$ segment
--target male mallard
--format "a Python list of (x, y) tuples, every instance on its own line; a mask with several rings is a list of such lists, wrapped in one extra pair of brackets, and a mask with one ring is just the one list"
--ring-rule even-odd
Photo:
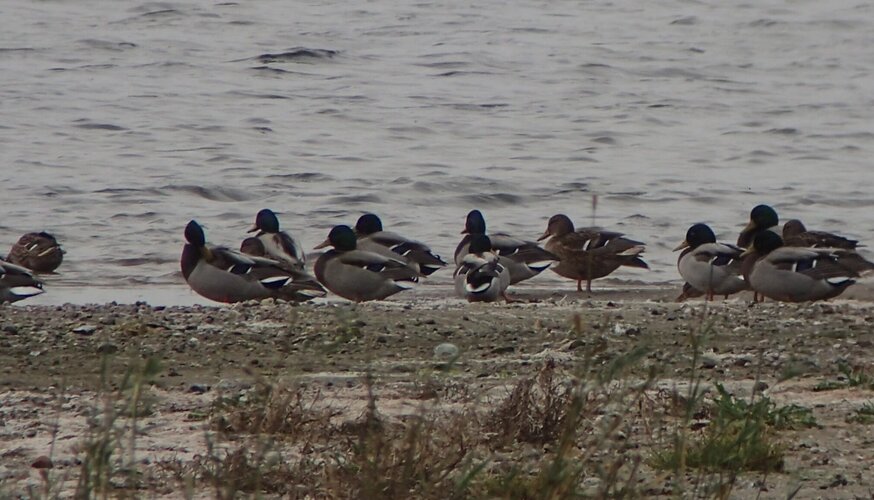
[(782, 238), (769, 230), (756, 235), (752, 245), (745, 253), (755, 260), (749, 279), (750, 286), (765, 297), (788, 302), (799, 302), (823, 300), (838, 296), (856, 281), (850, 278), (858, 277), (862, 273), (874, 270), (874, 263), (867, 261), (852, 250), (793, 247), (783, 246)]
[(410, 288), (409, 282), (417, 281), (419, 273), (411, 268), (402, 260), (383, 256), (379, 254), (357, 249), (355, 233), (350, 227), (343, 225), (333, 227), (326, 241), (320, 247), (330, 245), (334, 247), (320, 256), (316, 262), (314, 268), (317, 279), (330, 291), (344, 298), (358, 302), (383, 299), (396, 293)]
[(303, 269), (305, 262), (305, 254), (300, 244), (286, 232), (280, 231), (278, 217), (271, 209), (261, 209), (256, 216), (255, 223), (248, 232), (258, 231), (255, 237), (261, 240), (265, 249), (265, 256), (285, 263), (297, 269)]
[(357, 244), (358, 249), (381, 254), (386, 257), (393, 258), (407, 262), (424, 276), (428, 276), (447, 264), (426, 245), (418, 241), (412, 240), (393, 232), (384, 231), (380, 218), (374, 214), (368, 213), (361, 216), (356, 223), (355, 230), (358, 239)]
[(279, 262), (275, 260), (243, 254), (226, 248), (206, 245), (203, 229), (196, 221), (191, 220), (185, 228), (185, 237), (188, 243), (184, 246), (180, 262), (183, 275), (190, 287), (199, 294), (211, 300), (229, 303), (270, 298), (274, 298), (292, 301), (301, 301), (324, 295), (325, 290), (306, 273), (285, 267)]
[(748, 248), (752, 243), (756, 235), (764, 231), (769, 231), (776, 232), (776, 228), (779, 222), (779, 218), (775, 210), (767, 205), (761, 204), (756, 206), (751, 210), (749, 221), (739, 235), (737, 242), (737, 246), (744, 248)]
[[(502, 264), (509, 269), (511, 285), (533, 277), (537, 275), (559, 260), (557, 256), (552, 253), (541, 248), (537, 243), (518, 239), (503, 233), (492, 233), (488, 235), (494, 251), (502, 258)], [(478, 210), (472, 210), (467, 215), (464, 229), (461, 233), (465, 235), (456, 248), (454, 258), (456, 265), (460, 264), (462, 259), (469, 254), (469, 247), (471, 239), (476, 235), (486, 235), (486, 224), (482, 213)]]
[(673, 250), (683, 250), (678, 259), (678, 269), (680, 274), (692, 288), (706, 292), (706, 300), (712, 300), (715, 294), (727, 296), (748, 289), (748, 283), (740, 276), (741, 266), (740, 254), (745, 250), (732, 244), (717, 242), (715, 235), (709, 226), (700, 223), (692, 226), (687, 231), (685, 240)]
[(470, 302), (491, 302), (503, 298), (507, 301), (506, 290), (510, 283), (510, 273), (508, 268), (502, 264), (503, 260), (492, 251), (492, 244), (488, 236), (481, 234), (473, 234), (470, 239), (468, 253), (462, 257), (454, 273), (454, 281), (456, 293)]
[(558, 274), (577, 281), (577, 290), (582, 292), (581, 281), (587, 281), (586, 291), (591, 293), (591, 281), (608, 275), (621, 266), (649, 269), (648, 264), (638, 256), (646, 249), (643, 243), (624, 238), (622, 233), (612, 232), (594, 228), (575, 229), (571, 220), (565, 214), (556, 214), (549, 219), (546, 231), (537, 240), (549, 239), (545, 246), (546, 250), (558, 256), (560, 263), (551, 269)]
[(40, 280), (36, 279), (28, 269), (2, 260), (0, 260), (0, 303), (13, 302), (44, 293), (43, 284)]
[(784, 223), (782, 231), (782, 237), (786, 246), (830, 248), (855, 249), (860, 243), (856, 240), (849, 239), (832, 233), (822, 231), (808, 231), (802, 222), (797, 219), (793, 219)]
[(37, 273), (52, 273), (62, 263), (64, 252), (53, 235), (45, 232), (34, 232), (25, 234), (13, 245), (6, 259), (10, 263), (19, 265)]

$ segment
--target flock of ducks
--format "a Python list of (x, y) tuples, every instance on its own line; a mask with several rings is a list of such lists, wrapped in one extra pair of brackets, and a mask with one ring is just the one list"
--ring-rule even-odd
[[(380, 300), (402, 291), (449, 264), (423, 243), (383, 229), (380, 217), (369, 213), (360, 217), (354, 227), (338, 224), (315, 249), (329, 248), (316, 259), (310, 275), (302, 245), (281, 228), (276, 214), (268, 208), (257, 213), (250, 237), (243, 239), (238, 250), (208, 244), (202, 226), (192, 219), (184, 230), (185, 241), (180, 262), (183, 277), (195, 292), (211, 300), (228, 303), (269, 298), (300, 302), (331, 293), (356, 302)], [(718, 242), (712, 229), (705, 224), (695, 224), (688, 229), (685, 240), (678, 247), (678, 271), (686, 282), (678, 301), (702, 295), (708, 300), (752, 289), (755, 301), (770, 299), (789, 302), (802, 302), (828, 299), (840, 295), (861, 276), (874, 270), (874, 265), (855, 252), (859, 242), (823, 231), (808, 231), (799, 220), (789, 220), (780, 231), (778, 214), (768, 205), (758, 205), (751, 211), (749, 223), (741, 232), (736, 243)], [(623, 267), (649, 269), (642, 256), (646, 246), (619, 233), (595, 228), (575, 228), (571, 219), (561, 213), (551, 217), (543, 234), (535, 241), (516, 238), (504, 233), (486, 231), (486, 221), (479, 210), (472, 210), (466, 217), (462, 238), (455, 250), (453, 280), (456, 295), (471, 302), (511, 301), (507, 289), (548, 269), (577, 282), (577, 290), (591, 292), (591, 282)], [(54, 237), (44, 232), (25, 234), (13, 247), (6, 260), (0, 259), (0, 302), (12, 302), (43, 293), (43, 283), (33, 273), (52, 273), (61, 264), (64, 252)]]

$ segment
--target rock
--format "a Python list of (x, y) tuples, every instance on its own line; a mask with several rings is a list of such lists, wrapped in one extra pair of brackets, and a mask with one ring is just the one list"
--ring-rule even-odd
[(93, 325), (88, 324), (84, 324), (77, 327), (73, 329), (73, 333), (85, 336), (90, 336), (96, 331), (97, 327)]
[(3, 326), (3, 331), (8, 334), (11, 335), (16, 335), (20, 332), (19, 331), (17, 326), (10, 324), (8, 324)]
[(718, 363), (717, 359), (712, 357), (704, 356), (701, 359), (701, 367), (705, 369), (712, 369), (716, 367)]
[(37, 469), (49, 469), (53, 468), (53, 462), (48, 456), (42, 455), (37, 458), (30, 466)]
[(459, 354), (459, 348), (451, 343), (442, 343), (434, 348), (434, 356), (439, 359), (451, 359), (457, 357)]
[(101, 354), (113, 354), (118, 352), (118, 347), (114, 344), (110, 343), (103, 343), (97, 348), (97, 352)]
[(196, 394), (204, 394), (210, 390), (210, 386), (205, 384), (200, 384), (196, 383), (189, 386), (189, 392)]

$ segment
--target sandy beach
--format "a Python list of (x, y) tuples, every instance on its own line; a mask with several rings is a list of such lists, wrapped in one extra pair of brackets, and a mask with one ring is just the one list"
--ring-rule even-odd
[[(861, 416), (871, 403), (874, 372), (874, 303), (864, 299), (871, 289), (860, 286), (850, 298), (827, 303), (795, 305), (768, 303), (751, 306), (746, 296), (705, 306), (703, 302), (673, 303), (674, 289), (651, 288), (643, 291), (601, 290), (592, 297), (527, 290), (519, 303), (470, 305), (459, 301), (423, 297), (360, 305), (341, 302), (295, 305), (269, 302), (219, 306), (162, 307), (135, 305), (0, 306), (0, 494), (13, 497), (29, 490), (73, 493), (82, 472), (83, 453), (107, 398), (124, 399), (124, 374), (152, 359), (159, 363), (140, 390), (149, 407), (136, 422), (136, 440), (119, 439), (111, 461), (119, 469), (131, 453), (140, 479), (135, 495), (150, 497), (212, 497), (216, 490), (202, 479), (186, 486), (179, 464), (198, 463), (217, 446), (231, 451), (247, 433), (215, 438), (216, 402), (228, 397), (247, 400), (258, 387), (295, 387), (299, 397), (331, 412), (332, 422), (357, 422), (371, 401), (386, 421), (408, 426), (409, 417), (436, 410), (443, 414), (466, 409), (485, 414), (501, 406), (520, 380), (535, 379), (550, 364), (562, 380), (586, 380), (630, 353), (639, 352), (641, 357), (625, 369), (621, 379), (633, 383), (652, 380), (642, 394), (652, 403), (658, 426), (629, 415), (620, 430), (627, 455), (639, 461), (631, 496), (673, 495), (681, 492), (670, 472), (652, 467), (652, 455), (666, 446), (665, 429), (677, 427), (661, 400), (683, 394), (697, 376), (708, 391), (703, 406), (714, 399), (713, 383), (720, 383), (739, 399), (749, 399), (755, 387), (779, 406), (795, 404), (808, 409), (817, 424), (777, 432), (784, 463), (779, 473), (744, 472), (732, 486), (731, 497), (783, 498), (798, 487), (798, 498), (867, 498), (874, 489), (874, 428)], [(548, 443), (540, 448), (519, 444), (485, 452), (490, 463), (526, 450), (539, 457), (550, 455)], [(326, 496), (302, 483), (295, 489), (261, 493), (305, 498)], [(300, 452), (297, 442), (280, 440), (275, 451), (284, 461)], [(115, 471), (109, 481), (116, 494), (132, 493)], [(699, 415), (691, 425), (693, 434), (707, 425), (708, 417)], [(592, 471), (586, 487), (597, 488), (605, 479)], [(31, 467), (41, 457), (51, 459), (52, 469)], [(129, 416), (118, 417), (121, 429), (129, 426)]]

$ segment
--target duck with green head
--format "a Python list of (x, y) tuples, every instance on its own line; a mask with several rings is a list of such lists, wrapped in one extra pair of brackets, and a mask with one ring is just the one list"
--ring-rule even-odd
[(340, 225), (331, 229), (327, 240), (318, 247), (333, 246), (318, 258), (314, 268), (317, 279), (330, 291), (341, 297), (358, 302), (384, 299), (401, 291), (409, 289), (418, 279), (419, 273), (408, 266), (407, 262), (375, 253), (357, 249), (357, 237), (350, 226)]
[(187, 225), (184, 232), (187, 243), (184, 245), (180, 263), (183, 276), (191, 288), (200, 295), (215, 301), (229, 303), (270, 298), (292, 301), (302, 301), (325, 295), (325, 291), (312, 277), (301, 271), (289, 269), (276, 260), (240, 253), (224, 247), (207, 245), (203, 228), (193, 219)]
[(776, 211), (770, 205), (761, 204), (756, 206), (751, 210), (749, 221), (739, 234), (737, 242), (737, 246), (744, 248), (748, 248), (752, 243), (756, 235), (762, 232), (767, 231), (776, 232), (779, 222), (779, 218)]
[(761, 295), (775, 300), (787, 302), (803, 302), (829, 299), (839, 295), (855, 282), (854, 278), (874, 272), (874, 263), (868, 261), (852, 250), (793, 247), (784, 246), (782, 238), (774, 232), (766, 231), (756, 235), (751, 246), (744, 254), (754, 261), (749, 276), (750, 286)]
[(510, 283), (510, 272), (498, 255), (493, 252), (492, 244), (489, 237), (483, 234), (473, 234), (469, 240), (468, 253), (462, 257), (454, 273), (454, 284), (457, 295), (471, 302), (492, 302), (502, 298), (509, 302), (506, 291)]
[(393, 258), (407, 262), (410, 267), (414, 269), (423, 276), (429, 276), (447, 264), (425, 244), (405, 237), (396, 233), (384, 230), (381, 219), (376, 215), (371, 213), (367, 213), (358, 218), (355, 227), (355, 231), (357, 238), (357, 248), (363, 250), (381, 254), (386, 257)]
[[(532, 278), (558, 262), (558, 257), (552, 253), (540, 247), (537, 243), (516, 238), (505, 233), (498, 232), (487, 234), (493, 250), (499, 257), (502, 265), (510, 271), (510, 285)], [(465, 235), (457, 246), (454, 256), (455, 263), (459, 265), (464, 257), (470, 253), (469, 247), (472, 239), (478, 235), (486, 235), (486, 224), (483, 214), (478, 210), (472, 210), (466, 215), (465, 226), (461, 233)]]
[(680, 274), (692, 288), (705, 292), (707, 302), (713, 299), (714, 295), (722, 295), (726, 297), (749, 288), (748, 284), (741, 275), (741, 255), (744, 249), (732, 244), (717, 242), (716, 237), (712, 230), (708, 225), (700, 223), (691, 226), (687, 231), (685, 239), (674, 251), (683, 250), (678, 259), (678, 269)]
[(265, 256), (277, 260), (297, 269), (303, 269), (305, 264), (305, 254), (300, 244), (287, 232), (280, 230), (279, 220), (276, 214), (270, 209), (264, 208), (257, 213), (254, 225), (249, 229), (248, 233), (257, 232), (255, 237), (262, 241), (265, 251)]

